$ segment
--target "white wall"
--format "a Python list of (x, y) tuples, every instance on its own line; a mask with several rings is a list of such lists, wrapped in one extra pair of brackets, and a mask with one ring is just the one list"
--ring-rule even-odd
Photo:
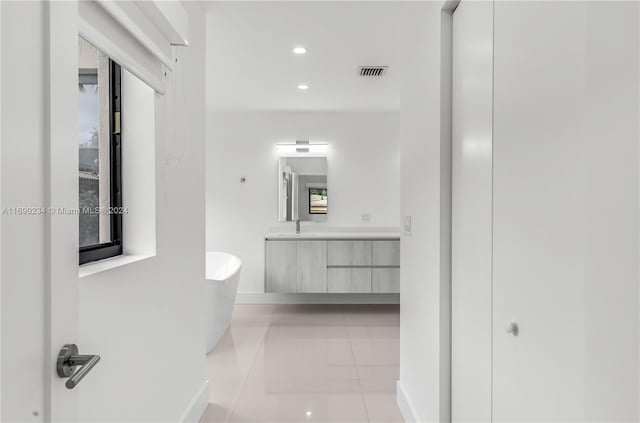
[[(203, 312), (205, 232), (204, 198), (204, 14), (199, 3), (186, 3), (189, 14), (190, 44), (188, 48), (180, 50), (179, 61), (173, 75), (179, 79), (184, 78), (184, 85), (177, 80), (175, 98), (171, 91), (159, 102), (175, 101), (182, 108), (182, 95), (187, 98), (185, 113), (158, 120), (164, 125), (165, 137), (156, 139), (156, 256), (89, 276), (80, 278), (80, 351), (99, 353), (103, 359), (82, 384), (79, 391), (80, 421), (137, 421), (176, 422), (180, 420), (191, 402), (203, 387), (205, 382), (204, 353), (205, 349)], [(167, 144), (188, 146), (179, 162), (166, 159)], [(188, 131), (176, 131), (172, 125), (180, 124), (181, 117), (186, 115)], [(137, 141), (123, 139), (123, 143)], [(123, 225), (127, 225), (126, 215)]]
[(127, 208), (127, 224), (123, 226), (123, 237), (126, 241), (123, 246), (124, 254), (141, 256), (156, 255), (156, 138), (161, 135), (156, 133), (156, 94), (152, 88), (125, 69), (121, 70), (121, 91), (126, 94), (122, 96), (122, 109), (128, 112), (122, 114), (122, 139), (135, 141), (122, 144), (122, 164), (121, 174), (124, 186), (123, 192), (122, 205)]
[(450, 305), (447, 258), (449, 242), (447, 215), (449, 204), (446, 187), (448, 183), (447, 150), (441, 147), (441, 95), (440, 91), (441, 61), (441, 10), (443, 2), (425, 2), (421, 9), (405, 16), (408, 30), (416, 31), (409, 36), (413, 41), (406, 57), (411, 62), (404, 80), (401, 110), (400, 137), (401, 158), (402, 216), (412, 216), (412, 232), (410, 236), (403, 235), (401, 243), (401, 314), (400, 377), (398, 387), (398, 399), (405, 418), (409, 421), (445, 421), (449, 418), (448, 331)]
[[(235, 254), (244, 260), (239, 292), (264, 292), (264, 238), (270, 228), (278, 225), (277, 160), (276, 143), (307, 139), (329, 143), (328, 178), (329, 210), (327, 223), (303, 222), (303, 231), (312, 231), (320, 227), (336, 227), (397, 228), (399, 224), (400, 162), (398, 138), (399, 114), (394, 112), (368, 113), (346, 112), (340, 113), (318, 112), (230, 112), (208, 111), (207, 126), (207, 251), (220, 250)], [(370, 223), (362, 223), (362, 213), (370, 213)], [(293, 231), (294, 223), (282, 225), (288, 231)], [(246, 177), (246, 183), (240, 184), (240, 177)]]

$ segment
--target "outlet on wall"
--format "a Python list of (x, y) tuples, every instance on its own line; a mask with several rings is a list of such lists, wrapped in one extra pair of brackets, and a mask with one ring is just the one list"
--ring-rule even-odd
[(361, 215), (361, 219), (363, 223), (369, 223), (370, 221), (370, 213), (364, 213)]

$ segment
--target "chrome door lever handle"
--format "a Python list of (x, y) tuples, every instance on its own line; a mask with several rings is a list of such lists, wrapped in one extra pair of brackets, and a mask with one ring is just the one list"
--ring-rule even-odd
[[(73, 389), (92, 369), (100, 360), (100, 355), (79, 355), (77, 345), (73, 344), (66, 344), (61, 348), (57, 361), (57, 373), (60, 378), (69, 378), (64, 385), (69, 389)], [(75, 369), (79, 366), (78, 370)]]
[(507, 334), (511, 334), (514, 336), (518, 336), (519, 331), (519, 327), (517, 323), (517, 322), (510, 320), (505, 322), (504, 327), (505, 331)]

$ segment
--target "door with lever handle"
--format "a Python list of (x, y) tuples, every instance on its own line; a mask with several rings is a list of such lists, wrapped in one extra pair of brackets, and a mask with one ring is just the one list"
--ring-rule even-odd
[[(100, 355), (79, 355), (77, 344), (66, 344), (61, 348), (57, 361), (57, 373), (60, 378), (69, 378), (64, 385), (69, 389), (73, 389), (93, 368), (100, 360)], [(75, 369), (79, 366), (79, 369)]]

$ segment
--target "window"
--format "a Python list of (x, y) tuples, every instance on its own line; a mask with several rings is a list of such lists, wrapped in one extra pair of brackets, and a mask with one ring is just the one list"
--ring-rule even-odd
[(327, 214), (327, 188), (309, 188), (308, 192), (309, 204), (309, 214)]
[(84, 39), (79, 38), (79, 93), (80, 115), (79, 157), (79, 263), (81, 264), (122, 254), (121, 141), (120, 115), (121, 111), (121, 69), (119, 65)]

